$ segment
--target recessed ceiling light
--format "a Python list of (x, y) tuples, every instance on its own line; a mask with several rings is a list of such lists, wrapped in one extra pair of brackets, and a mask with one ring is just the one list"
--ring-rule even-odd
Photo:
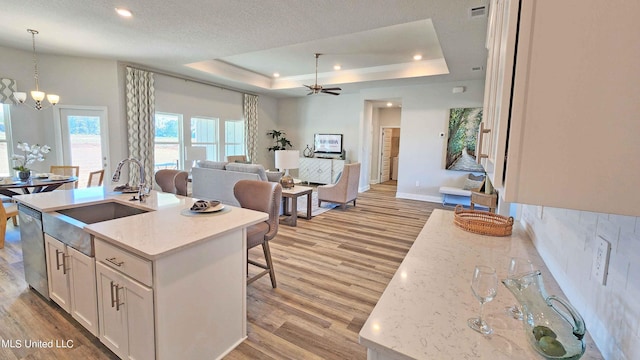
[(276, 73), (273, 73), (273, 77), (277, 78), (281, 76), (280, 75), (278, 72), (274, 72)]
[(388, 107), (394, 106), (393, 105), (393, 103), (391, 102), (389, 102), (385, 105)]
[(413, 59), (416, 60), (420, 60), (422, 59), (422, 55), (421, 54), (417, 54), (413, 56)]
[(334, 70), (338, 71), (336, 70), (341, 70), (341, 66), (339, 64), (335, 64), (337, 65), (334, 65), (333, 69), (334, 67)]
[(132, 17), (132, 14), (130, 10), (122, 8), (115, 8), (116, 11), (120, 16), (125, 17)]

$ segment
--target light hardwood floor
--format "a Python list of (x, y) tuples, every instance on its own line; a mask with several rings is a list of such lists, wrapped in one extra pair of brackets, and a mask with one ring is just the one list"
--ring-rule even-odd
[[(366, 349), (358, 344), (358, 333), (391, 278), (432, 211), (443, 206), (436, 204), (395, 198), (395, 183), (372, 185), (372, 190), (359, 194), (356, 207), (350, 206), (346, 210), (334, 209), (308, 220), (299, 219), (297, 227), (281, 226), (275, 239), (270, 244), (279, 288), (272, 289), (267, 275), (247, 287), (248, 339), (228, 355), (227, 359), (366, 359)], [(0, 359), (116, 359), (114, 355), (58, 307), (46, 301), (27, 288), (24, 279), (19, 234), (10, 224), (5, 249), (0, 249), (0, 340), (73, 340), (73, 349), (36, 349), (0, 347)], [(260, 248), (253, 248), (250, 257), (260, 258)]]

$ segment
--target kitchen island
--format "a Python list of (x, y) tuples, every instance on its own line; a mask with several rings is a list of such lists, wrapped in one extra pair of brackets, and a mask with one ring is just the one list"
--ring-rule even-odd
[[(80, 271), (75, 271), (73, 258), (76, 251), (62, 239), (63, 234), (45, 235), (47, 246), (47, 264), (61, 262), (66, 278), (60, 281), (54, 265), (49, 267), (49, 290), (57, 292), (51, 299), (64, 298), (56, 284), (65, 283), (69, 286), (71, 310), (75, 302), (87, 305), (86, 299), (73, 296), (73, 289), (94, 288), (93, 295), (98, 297), (94, 307), (99, 321), (88, 321), (98, 325), (97, 337), (120, 358), (158, 359), (195, 358), (221, 358), (246, 338), (246, 227), (268, 219), (267, 214), (230, 206), (217, 213), (205, 214), (191, 214), (187, 211), (196, 199), (152, 191), (144, 202), (130, 201), (131, 194), (117, 194), (96, 186), (92, 188), (15, 196), (17, 201), (48, 216), (61, 217), (59, 210), (112, 202), (141, 209), (148, 212), (82, 226), (90, 234), (95, 251), (86, 256), (92, 262), (83, 261), (88, 265)], [(74, 275), (85, 274), (89, 271), (95, 271), (94, 284), (73, 284)]]
[[(414, 243), (362, 328), (359, 335), (360, 343), (367, 347), (368, 360), (399, 359), (544, 359), (528, 344), (521, 322), (508, 316), (504, 309), (516, 303), (516, 298), (500, 283), (494, 300), (485, 304), (484, 318), (493, 329), (493, 334), (484, 336), (468, 327), (467, 319), (478, 316), (479, 302), (472, 294), (470, 283), (475, 265), (487, 265), (495, 268), (499, 279), (506, 278), (510, 257), (522, 257), (530, 259), (536, 268), (542, 272), (547, 293), (565, 297), (520, 225), (514, 224), (513, 235), (508, 237), (495, 237), (478, 235), (463, 231), (453, 224), (454, 216), (453, 211), (435, 210)], [(586, 340), (586, 351), (582, 359), (603, 359), (600, 353), (587, 333)]]

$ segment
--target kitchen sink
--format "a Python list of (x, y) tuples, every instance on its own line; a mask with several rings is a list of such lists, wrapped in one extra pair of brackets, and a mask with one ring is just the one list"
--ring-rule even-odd
[(64, 209), (42, 214), (43, 228), (45, 233), (72, 247), (88, 256), (94, 256), (94, 250), (93, 241), (89, 233), (83, 230), (85, 225), (136, 215), (148, 212), (153, 210), (146, 210), (111, 201), (107, 202)]
[(77, 220), (85, 224), (91, 224), (104, 221), (145, 213), (149, 211), (115, 202), (108, 202), (104, 203), (81, 206), (62, 210), (57, 210), (57, 212)]

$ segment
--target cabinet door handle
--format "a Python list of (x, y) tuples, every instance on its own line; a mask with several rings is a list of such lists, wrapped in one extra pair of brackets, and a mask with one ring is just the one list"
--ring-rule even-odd
[(67, 275), (67, 267), (66, 260), (68, 257), (68, 255), (65, 255), (63, 252), (62, 254), (62, 264), (63, 274)]
[(115, 300), (114, 291), (114, 282), (112, 281), (110, 282), (110, 286), (111, 304), (112, 309), (115, 305), (117, 301)]
[(482, 157), (483, 158), (488, 158), (488, 154), (482, 154), (483, 135), (487, 133), (490, 133), (491, 129), (485, 129), (484, 126), (484, 122), (480, 122), (478, 133), (476, 156), (476, 162), (480, 165)]
[(62, 254), (63, 254), (64, 257), (64, 253), (56, 249), (56, 270), (60, 270), (60, 268), (62, 265), (59, 260), (59, 255)]
[(113, 258), (106, 258), (105, 260), (110, 263), (119, 267), (121, 267), (124, 263), (124, 261), (117, 262), (115, 257), (111, 257)]
[(111, 300), (111, 308), (115, 307), (117, 312), (118, 310), (119, 312), (121, 304), (122, 306), (125, 303), (121, 303), (119, 297), (119, 290), (123, 289), (124, 288), (117, 285), (119, 284), (117, 284), (112, 281), (110, 282)]
[(116, 311), (119, 311), (121, 305), (124, 305), (124, 302), (120, 302), (119, 294), (119, 290), (121, 290), (124, 288), (122, 287), (121, 287), (116, 284), (115, 287), (115, 292), (116, 304), (115, 302), (116, 307)]

